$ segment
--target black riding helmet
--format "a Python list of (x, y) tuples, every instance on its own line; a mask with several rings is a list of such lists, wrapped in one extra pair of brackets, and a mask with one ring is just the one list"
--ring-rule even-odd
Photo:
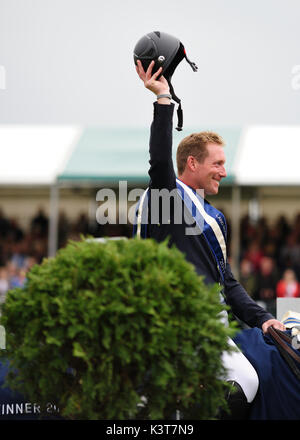
[(173, 100), (179, 104), (177, 112), (178, 118), (178, 123), (177, 130), (182, 130), (183, 120), (181, 101), (175, 94), (171, 81), (172, 76), (178, 64), (185, 58), (195, 72), (198, 70), (196, 64), (190, 61), (187, 56), (183, 44), (176, 38), (164, 32), (155, 31), (147, 34), (138, 41), (134, 49), (134, 61), (137, 65), (137, 60), (141, 60), (145, 72), (153, 59), (155, 62), (151, 73), (155, 73), (162, 66), (162, 74), (168, 82)]

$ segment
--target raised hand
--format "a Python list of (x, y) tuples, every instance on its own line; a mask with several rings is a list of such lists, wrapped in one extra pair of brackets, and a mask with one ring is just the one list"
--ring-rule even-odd
[(140, 78), (144, 83), (145, 87), (157, 95), (164, 94), (168, 94), (170, 93), (169, 89), (169, 85), (166, 79), (162, 76), (158, 79), (156, 78), (161, 74), (162, 68), (161, 66), (152, 76), (152, 70), (155, 63), (152, 60), (146, 72), (145, 72), (140, 60), (137, 60), (136, 70)]

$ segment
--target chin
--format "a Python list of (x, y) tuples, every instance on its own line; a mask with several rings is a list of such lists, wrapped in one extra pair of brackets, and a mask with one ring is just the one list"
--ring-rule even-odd
[(219, 183), (217, 183), (212, 190), (213, 190), (213, 194), (211, 195), (215, 195), (218, 194), (219, 190)]
[(206, 193), (205, 191), (205, 196), (212, 196), (218, 194), (218, 191), (207, 191)]
[(212, 188), (205, 192), (205, 194), (210, 196), (215, 195), (217, 195), (219, 190), (219, 187), (215, 188)]

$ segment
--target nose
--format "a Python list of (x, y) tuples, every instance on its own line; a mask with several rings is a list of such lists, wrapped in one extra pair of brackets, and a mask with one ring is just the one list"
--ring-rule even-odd
[(220, 171), (220, 175), (223, 179), (224, 178), (227, 176), (227, 172), (226, 171), (225, 166), (222, 166)]

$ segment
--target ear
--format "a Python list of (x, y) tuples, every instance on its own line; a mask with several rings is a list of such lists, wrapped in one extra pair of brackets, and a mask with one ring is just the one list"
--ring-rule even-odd
[(198, 162), (195, 158), (194, 156), (188, 156), (187, 159), (186, 164), (186, 168), (187, 166), (189, 170), (193, 172), (196, 170)]

